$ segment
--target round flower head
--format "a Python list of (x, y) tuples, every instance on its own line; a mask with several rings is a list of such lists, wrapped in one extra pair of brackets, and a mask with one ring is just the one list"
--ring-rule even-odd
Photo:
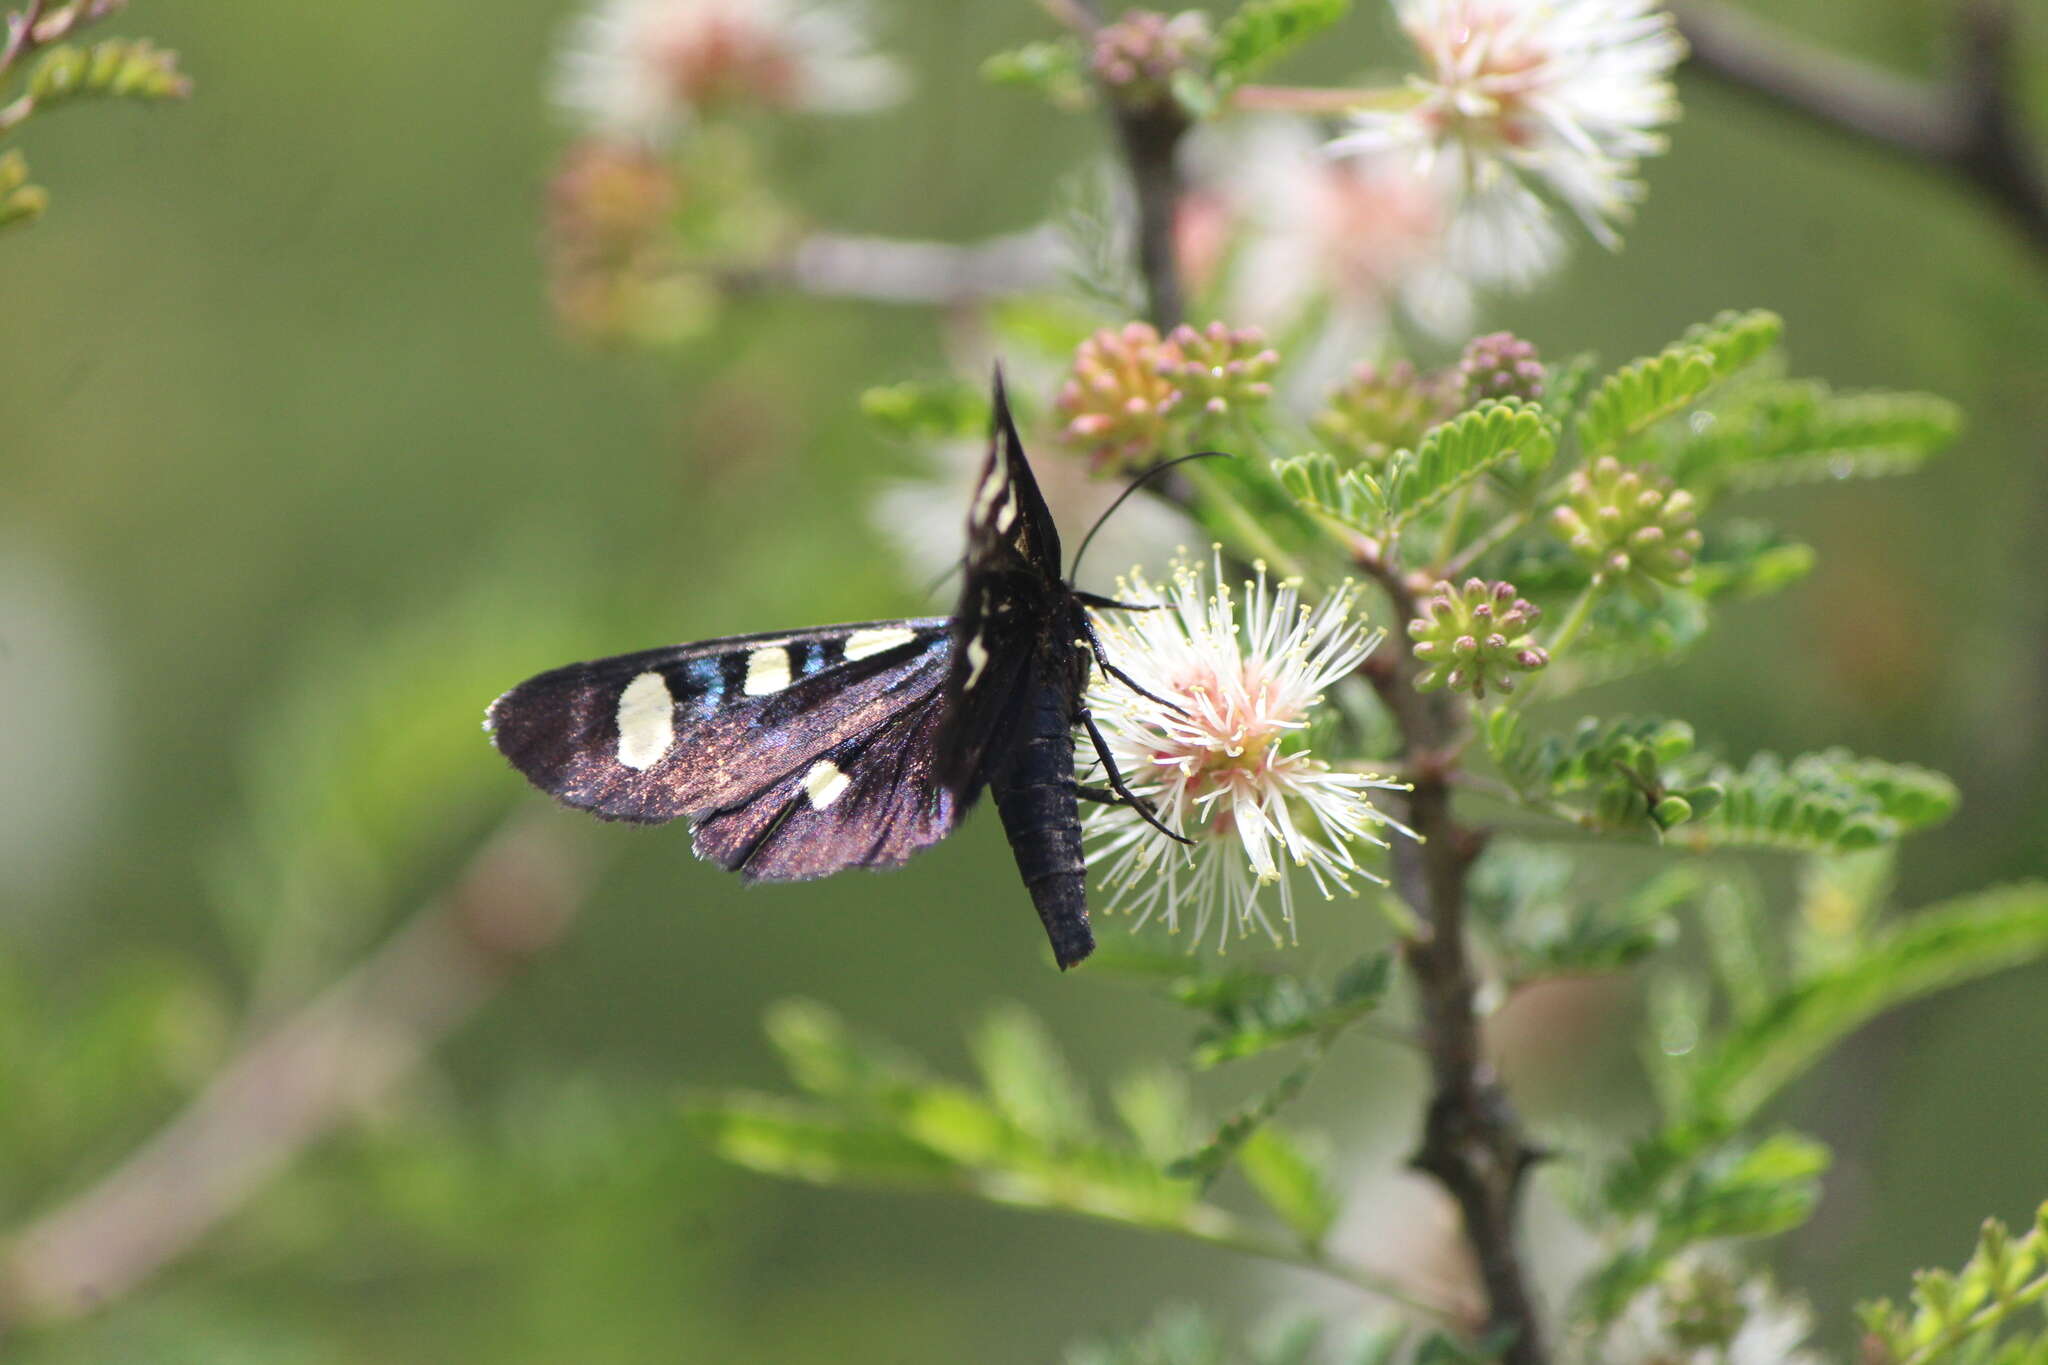
[(1337, 153), (1406, 152), (1460, 201), (1450, 233), (1450, 250), (1460, 269), (1493, 281), (1526, 287), (1555, 267), (1563, 245), (1533, 184), (1566, 204), (1604, 246), (1619, 244), (1615, 227), (1642, 192), (1635, 176), (1638, 161), (1665, 148), (1657, 129), (1677, 116), (1670, 73), (1685, 51), (1669, 16), (1652, 0), (1395, 0), (1399, 19), (1428, 69), (1412, 80), (1415, 98), (1403, 108), (1359, 112), (1352, 132), (1330, 144)]
[(1325, 898), (1350, 889), (1355, 875), (1379, 881), (1356, 860), (1359, 843), (1382, 845), (1378, 827), (1402, 828), (1368, 802), (1366, 792), (1400, 785), (1371, 775), (1336, 771), (1306, 748), (1302, 736), (1328, 686), (1357, 669), (1375, 642), (1357, 621), (1348, 585), (1314, 608), (1303, 606), (1293, 583), (1271, 587), (1262, 568), (1239, 596), (1221, 581), (1220, 560), (1209, 576), (1182, 561), (1166, 586), (1135, 575), (1118, 586), (1125, 600), (1161, 603), (1159, 610), (1107, 613), (1096, 620), (1108, 657), (1158, 701), (1114, 679), (1097, 678), (1086, 699), (1131, 790), (1151, 803), (1163, 824), (1195, 841), (1192, 848), (1167, 841), (1135, 811), (1121, 805), (1092, 808), (1083, 823), (1106, 888), (1141, 925), (1156, 915), (1176, 932), (1187, 915), (1197, 942), (1214, 926), (1220, 945), (1255, 928), (1280, 941), (1263, 899), (1273, 887), (1282, 924), (1293, 933), (1295, 912), (1286, 865), (1305, 868)]
[(896, 62), (871, 50), (860, 0), (598, 0), (573, 26), (560, 58), (556, 84), (557, 101), (593, 134), (648, 143), (669, 137), (707, 111), (733, 106), (837, 112), (875, 108), (900, 98), (906, 82)]

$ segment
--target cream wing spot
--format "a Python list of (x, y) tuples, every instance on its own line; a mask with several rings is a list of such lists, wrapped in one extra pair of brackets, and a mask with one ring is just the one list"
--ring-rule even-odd
[(847, 636), (843, 645), (843, 658), (848, 661), (855, 661), (911, 643), (916, 639), (916, 632), (908, 627), (886, 627), (857, 631)]
[(969, 671), (964, 685), (966, 689), (972, 689), (977, 683), (989, 660), (989, 652), (978, 635), (966, 643), (965, 656), (969, 665)]
[(850, 778), (830, 760), (820, 760), (812, 765), (803, 777), (803, 785), (810, 803), (814, 809), (823, 810), (831, 806), (844, 792), (850, 784)]
[(746, 695), (757, 696), (772, 694), (788, 686), (791, 680), (790, 658), (789, 651), (781, 645), (759, 647), (749, 654), (743, 690)]
[(979, 521), (985, 519), (1006, 486), (1005, 472), (1001, 461), (992, 461), (975, 496), (972, 512), (972, 520)]
[(617, 759), (621, 765), (642, 772), (660, 760), (674, 741), (674, 699), (661, 673), (650, 671), (637, 674), (621, 693), (616, 718), (618, 734)]

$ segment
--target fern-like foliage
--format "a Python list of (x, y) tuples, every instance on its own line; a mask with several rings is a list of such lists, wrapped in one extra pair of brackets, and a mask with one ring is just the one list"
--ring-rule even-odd
[(1996, 1218), (1983, 1223), (1973, 1254), (1958, 1273), (1940, 1269), (1917, 1272), (1908, 1308), (1882, 1299), (1859, 1306), (1858, 1315), (1867, 1333), (1863, 1358), (1870, 1365), (1936, 1365), (1940, 1362), (1967, 1362), (1971, 1365), (2039, 1365), (2048, 1359), (2048, 1331), (2037, 1321), (2048, 1304), (2048, 1204), (2042, 1205), (2026, 1234), (2016, 1237)]
[(1680, 344), (1655, 356), (1631, 363), (1608, 377), (1590, 396), (1579, 418), (1577, 432), (1581, 447), (1590, 455), (1612, 453), (1630, 436), (1679, 411), (1701, 396), (1716, 378), (1713, 353), (1702, 347)]
[(1391, 957), (1376, 952), (1343, 971), (1329, 986), (1289, 974), (1254, 970), (1184, 977), (1172, 984), (1171, 992), (1180, 1003), (1204, 1012), (1209, 1020), (1195, 1041), (1192, 1060), (1197, 1068), (1207, 1068), (1303, 1040), (1329, 1041), (1342, 1030), (1373, 1012), (1384, 1000), (1391, 978)]
[(823, 1006), (795, 1001), (774, 1008), (767, 1030), (803, 1096), (796, 1098), (735, 1093), (700, 1097), (689, 1106), (690, 1119), (719, 1155), (756, 1172), (821, 1184), (864, 1185), (964, 1193), (1005, 1205), (1065, 1212), (1212, 1241), (1246, 1246), (1254, 1234), (1235, 1214), (1203, 1199), (1205, 1185), (1236, 1161), (1297, 1244), (1314, 1246), (1335, 1217), (1335, 1198), (1319, 1160), (1267, 1123), (1306, 1079), (1306, 1067), (1198, 1144), (1199, 1125), (1179, 1076), (1163, 1071), (1140, 1074), (1115, 1088), (1117, 1129), (1104, 1127), (1055, 1044), (1035, 1017), (1015, 1006), (992, 1011), (972, 1040), (979, 1087), (938, 1079), (919, 1062), (893, 1049), (856, 1038)]
[(1275, 462), (1273, 469), (1283, 488), (1308, 510), (1365, 534), (1383, 535), (1434, 509), (1465, 486), (1514, 460), (1522, 473), (1532, 475), (1549, 466), (1558, 445), (1555, 430), (1538, 406), (1510, 399), (1488, 400), (1429, 430), (1413, 451), (1397, 450), (1378, 474), (1341, 465), (1334, 456), (1320, 453)]
[(1682, 340), (1657, 355), (1629, 364), (1603, 381), (1588, 398), (1578, 420), (1577, 433), (1582, 450), (1589, 457), (1613, 453), (1627, 440), (1695, 402), (1715, 383), (1727, 379), (1769, 352), (1781, 336), (1782, 323), (1774, 313), (1758, 311), (1725, 314), (1688, 332)]
[(1959, 410), (1949, 402), (1926, 394), (1873, 392), (1837, 394), (1818, 381), (1787, 381), (1752, 385), (1684, 432), (1674, 433), (1657, 456), (1680, 482), (1704, 495), (1850, 477), (1882, 477), (1911, 472), (1954, 440), (1961, 426)]
[(1217, 85), (1226, 89), (1251, 78), (1317, 33), (1342, 19), (1351, 9), (1351, 0), (1247, 0), (1220, 25), (1213, 68)]
[(1701, 846), (1740, 846), (1819, 851), (1851, 851), (1887, 843), (1946, 819), (1954, 810), (1960, 795), (1947, 777), (1923, 768), (1858, 757), (1838, 749), (1785, 761), (1772, 754), (1758, 754), (1742, 769), (1717, 768), (1709, 778), (1721, 789), (1722, 799), (1709, 817), (1687, 834)]

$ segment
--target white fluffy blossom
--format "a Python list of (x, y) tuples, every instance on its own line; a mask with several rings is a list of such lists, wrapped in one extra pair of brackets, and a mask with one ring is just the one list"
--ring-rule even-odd
[(1105, 805), (1091, 810), (1084, 823), (1093, 862), (1119, 908), (1145, 922), (1156, 915), (1175, 931), (1187, 916), (1198, 941), (1214, 926), (1220, 943), (1256, 928), (1280, 940), (1261, 898), (1272, 887), (1289, 934), (1295, 925), (1289, 866), (1302, 868), (1326, 898), (1351, 890), (1353, 877), (1373, 877), (1358, 863), (1359, 844), (1384, 845), (1375, 831), (1394, 822), (1369, 803), (1366, 792), (1399, 786), (1374, 775), (1336, 771), (1305, 748), (1302, 735), (1327, 688), (1356, 669), (1375, 642), (1356, 618), (1353, 594), (1341, 589), (1314, 608), (1303, 606), (1292, 583), (1271, 587), (1263, 571), (1238, 594), (1221, 581), (1220, 563), (1209, 576), (1185, 562), (1176, 565), (1170, 585), (1156, 585), (1138, 574), (1118, 586), (1124, 601), (1162, 603), (1160, 610), (1104, 613), (1097, 622), (1108, 658), (1160, 701), (1140, 695), (1116, 679), (1097, 678), (1086, 699), (1132, 792), (1150, 801), (1164, 825), (1195, 840), (1193, 848), (1167, 841), (1132, 808)]
[(871, 48), (865, 6), (858, 0), (599, 0), (574, 23), (559, 59), (554, 88), (558, 103), (592, 134), (655, 142), (672, 135), (709, 110), (732, 105), (839, 113), (874, 108), (899, 99), (907, 85), (901, 65)]
[(1232, 135), (1207, 139), (1194, 150), (1196, 187), (1183, 211), (1180, 229), (1184, 262), (1196, 276), (1228, 263), (1224, 291), (1230, 318), (1276, 329), (1293, 324), (1311, 307), (1327, 301), (1349, 358), (1384, 337), (1397, 313), (1439, 337), (1462, 336), (1469, 328), (1473, 306), (1472, 289), (1450, 262), (1445, 237), (1453, 206), (1435, 178), (1419, 174), (1410, 159), (1392, 154), (1331, 159), (1308, 124), (1296, 118), (1249, 119)]
[(1640, 159), (1665, 149), (1659, 129), (1678, 114), (1671, 72), (1685, 50), (1669, 16), (1653, 0), (1394, 0), (1400, 21), (1427, 68), (1411, 80), (1411, 97), (1393, 107), (1358, 112), (1351, 132), (1330, 144), (1335, 153), (1406, 153), (1420, 170), (1435, 177), (1457, 204), (1448, 243), (1458, 268), (1476, 277), (1525, 287), (1554, 266), (1563, 247), (1543, 195), (1560, 200), (1603, 245), (1618, 245), (1617, 227), (1642, 193), (1636, 174)]

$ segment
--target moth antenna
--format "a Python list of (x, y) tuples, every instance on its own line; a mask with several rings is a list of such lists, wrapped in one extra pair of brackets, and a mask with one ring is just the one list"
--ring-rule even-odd
[(1085, 536), (1073, 559), (1068, 577), (1070, 583), (1077, 580), (1080, 564), (1091, 543), (1111, 515), (1121, 507), (1123, 503), (1149, 481), (1182, 464), (1205, 458), (1235, 458), (1227, 452), (1211, 450), (1182, 455), (1152, 466), (1132, 481), (1097, 519)]

